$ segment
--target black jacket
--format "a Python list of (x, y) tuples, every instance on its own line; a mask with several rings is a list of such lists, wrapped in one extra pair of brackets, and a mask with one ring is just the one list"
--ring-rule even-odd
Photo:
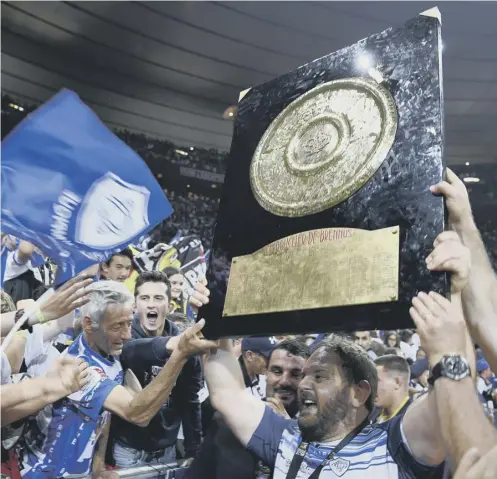
[[(255, 479), (259, 460), (242, 445), (226, 424), (219, 413), (215, 412), (205, 436), (205, 438), (199, 453), (188, 470), (186, 475), (187, 479)], [(242, 372), (245, 385), (246, 388), (257, 386), (258, 380), (253, 382), (248, 374), (243, 359), (241, 355), (238, 360)]]
[[(195, 457), (200, 447), (201, 439), (201, 415), (198, 394), (203, 384), (202, 379), (201, 363), (199, 357), (192, 357), (187, 361), (180, 374), (168, 400), (147, 427), (140, 427), (132, 424), (114, 415), (111, 424), (111, 440), (136, 449), (151, 452), (174, 445), (176, 441), (181, 423), (182, 423), (185, 440), (186, 457)], [(180, 335), (179, 330), (175, 324), (167, 320), (162, 337), (149, 338), (142, 329), (137, 317), (134, 318), (132, 329), (132, 339), (125, 344), (120, 358), (123, 370), (132, 369), (144, 389), (159, 373), (170, 355), (166, 350), (166, 344), (169, 337)]]

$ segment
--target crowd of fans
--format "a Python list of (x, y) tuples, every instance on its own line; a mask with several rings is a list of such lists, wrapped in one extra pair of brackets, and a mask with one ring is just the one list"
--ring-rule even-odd
[(173, 215), (160, 225), (158, 229), (160, 238), (171, 238), (178, 233), (182, 235), (194, 234), (198, 235), (201, 239), (205, 249), (210, 250), (212, 243), (212, 236), (219, 204), (220, 200), (191, 192), (186, 195), (180, 194), (164, 189), (174, 211)]
[(142, 156), (146, 161), (151, 158), (158, 158), (176, 165), (218, 173), (224, 174), (227, 155), (220, 152), (214, 149), (208, 149), (191, 147), (179, 147), (170, 142), (149, 137), (143, 134), (138, 134), (125, 130), (117, 130), (116, 134)]
[[(203, 320), (194, 323), (197, 308), (209, 302), (210, 291), (200, 279), (189, 292), (175, 249), (167, 244), (173, 236), (197, 235), (209, 249), (218, 201), (193, 193), (186, 195), (165, 191), (176, 213), (156, 229), (153, 248), (134, 245), (81, 273), (53, 292), (49, 262), (35, 246), (8, 235), (2, 235), (1, 370), (2, 473), (12, 478), (73, 477), (113, 478), (132, 467), (173, 468), (177, 478), (267, 478), (308, 479), (382, 477), (481, 479), (494, 477), (497, 470), (497, 375), (497, 279), (474, 221), (464, 183), (449, 170), (447, 180), (433, 191), (446, 196), (449, 230), (441, 234), (427, 261), (428, 270), (451, 272), (452, 300), (421, 292), (413, 299), (410, 314), (416, 329), (407, 330), (233, 338), (214, 341), (202, 337)], [(121, 137), (146, 158), (147, 154), (161, 155), (173, 162), (178, 161), (172, 144), (125, 132)], [(188, 160), (194, 168), (217, 168), (215, 152), (199, 153)], [(228, 273), (225, 262), (213, 259), (214, 280), (222, 281)]]
[[(174, 185), (164, 190), (175, 211), (174, 215), (157, 228), (158, 236), (167, 241), (179, 231), (184, 235), (195, 234), (201, 238), (206, 250), (211, 249), (213, 229), (219, 203), (219, 199), (192, 192), (185, 194), (174, 191)], [(224, 174), (227, 162), (227, 154), (216, 150), (175, 145), (171, 142), (124, 130), (115, 130), (116, 134), (131, 147), (146, 161), (157, 159), (177, 165), (216, 173)], [(492, 212), (495, 207), (494, 186), (497, 182), (497, 172), (495, 166), (482, 166), (469, 168), (465, 166), (455, 168), (456, 173), (462, 177), (479, 177), (481, 182), (477, 184), (468, 184), (476, 220), (484, 242), (493, 265), (497, 269), (497, 218)], [(7, 95), (2, 95), (2, 139), (26, 114), (34, 110), (35, 106), (23, 103)]]

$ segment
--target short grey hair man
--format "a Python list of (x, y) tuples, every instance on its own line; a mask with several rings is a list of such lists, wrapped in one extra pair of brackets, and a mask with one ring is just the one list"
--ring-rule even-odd
[(132, 295), (124, 284), (110, 280), (95, 282), (88, 288), (91, 293), (91, 298), (89, 303), (82, 307), (81, 314), (83, 329), (86, 340), (92, 349), (105, 356), (119, 356), (122, 351), (123, 343), (131, 338), (130, 330), (132, 319), (132, 311), (134, 299)]

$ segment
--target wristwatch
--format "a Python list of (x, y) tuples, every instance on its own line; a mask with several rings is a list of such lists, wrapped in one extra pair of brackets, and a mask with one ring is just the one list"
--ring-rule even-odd
[(444, 377), (455, 381), (459, 381), (471, 374), (469, 363), (466, 358), (457, 354), (450, 354), (442, 357), (442, 358), (432, 369), (431, 375), (428, 380), (429, 383), (432, 387), (437, 378)]

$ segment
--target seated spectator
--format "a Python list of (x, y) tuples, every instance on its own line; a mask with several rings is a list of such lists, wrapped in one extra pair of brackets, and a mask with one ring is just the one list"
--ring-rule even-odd
[[(106, 436), (110, 413), (114, 413), (133, 423), (147, 425), (167, 399), (188, 356), (205, 351), (216, 346), (215, 342), (199, 339), (197, 334), (203, 326), (203, 320), (186, 332), (163, 371), (143, 390), (135, 394), (122, 386), (123, 372), (118, 358), (125, 342), (131, 337), (130, 332), (132, 317), (133, 298), (123, 284), (108, 280), (96, 283), (92, 286), (90, 303), (83, 307), (83, 332), (69, 348), (67, 353), (76, 355), (89, 365), (89, 381), (84, 388), (45, 408), (29, 424), (27, 430), (18, 447), (18, 454), (22, 464), (22, 476), (28, 479), (35, 477), (57, 477), (69, 475), (86, 475), (90, 473), (93, 461), (103, 468), (102, 458), (107, 441), (98, 441), (100, 435)], [(101, 471), (93, 469), (94, 474)]]
[[(118, 417), (112, 417), (111, 442), (116, 466), (125, 467), (172, 462), (176, 457), (175, 443), (182, 423), (185, 440), (185, 453), (188, 458), (194, 458), (200, 446), (201, 436), (201, 426), (200, 405), (198, 394), (203, 384), (201, 366), (199, 358), (189, 358), (178, 377), (175, 385), (167, 399), (146, 427), (139, 427)], [(132, 340), (124, 345), (121, 361), (124, 370), (131, 369), (140, 383), (141, 387), (146, 388), (161, 372), (170, 359), (172, 353), (177, 347), (180, 332), (177, 326), (166, 318), (171, 294), (170, 284), (165, 273), (154, 271), (139, 274), (136, 284), (135, 291), (136, 312), (132, 326)]]
[(379, 414), (376, 421), (380, 424), (389, 420), (398, 415), (404, 414), (410, 404), (409, 390), (410, 372), (409, 366), (407, 362), (404, 358), (394, 355), (378, 357), (375, 361), (378, 377), (377, 395), (375, 401), (375, 406), (380, 409)]

